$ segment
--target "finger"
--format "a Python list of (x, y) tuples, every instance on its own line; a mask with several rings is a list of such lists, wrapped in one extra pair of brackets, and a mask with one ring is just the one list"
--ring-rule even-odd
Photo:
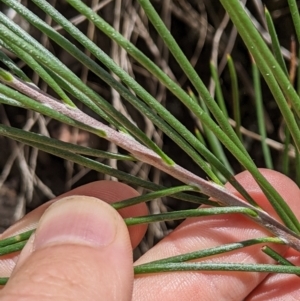
[[(107, 181), (96, 181), (76, 188), (44, 204), (31, 212), (4, 232), (0, 237), (3, 238), (19, 234), (28, 230), (36, 228), (38, 222), (45, 210), (54, 202), (64, 197), (74, 195), (84, 195), (98, 198), (110, 204), (123, 200), (134, 197), (139, 195), (137, 191), (125, 184), (119, 182)], [(2, 256), (0, 262), (0, 277), (9, 277), (15, 265), (19, 252), (5, 256)], [(147, 206), (143, 203), (119, 210), (119, 212), (124, 218), (128, 217), (145, 215), (148, 213)], [(137, 246), (144, 235), (148, 226), (144, 225), (138, 225), (129, 228), (129, 232), (133, 249)]]
[(96, 198), (81, 196), (69, 196), (54, 203), (46, 210), (39, 223), (36, 231), (20, 255), (19, 259), (11, 277), (7, 284), (0, 293), (0, 300), (46, 300), (72, 300), (76, 301), (89, 300), (131, 300), (133, 275), (132, 262), (132, 250), (128, 230), (121, 216), (110, 206)]
[[(174, 294), (178, 300), (241, 300), (247, 296), (266, 276), (266, 274), (258, 273), (232, 272), (228, 273), (222, 272), (176, 272), (172, 273), (151, 274), (137, 277), (134, 286), (133, 300), (174, 300)], [(155, 260), (198, 250), (204, 249), (248, 239), (263, 237), (271, 234), (264, 230), (251, 220), (239, 214), (231, 214), (229, 215), (222, 215), (189, 219), (185, 221), (173, 232), (138, 260), (136, 264), (146, 263)], [(262, 253), (260, 249), (261, 245), (244, 248), (238, 251), (220, 255), (213, 258), (214, 262), (251, 263), (273, 263), (272, 259)], [(278, 178), (275, 184), (280, 182), (280, 187), (284, 186), (286, 190), (279, 189), (283, 198), (290, 203), (295, 198), (299, 198), (299, 190), (295, 183), (283, 175), (278, 173), (272, 174), (273, 180)], [(243, 185), (252, 197), (260, 204), (265, 204), (265, 198), (262, 192), (258, 190), (257, 185), (254, 181), (249, 181), (248, 173), (246, 172), (238, 177), (239, 182)], [(270, 245), (275, 250), (282, 253), (286, 250), (286, 246)], [(300, 208), (292, 204), (295, 213), (299, 218), (300, 214)], [(270, 173), (262, 169), (262, 173), (269, 179)]]
[[(252, 291), (246, 300), (248, 301), (269, 300), (296, 300), (300, 299), (300, 294), (299, 290), (300, 284), (300, 279), (297, 275), (283, 274), (271, 274), (257, 287)], [(264, 175), (268, 180), (276, 189), (281, 195), (286, 193), (290, 195), (288, 203), (294, 213), (298, 211), (296, 209), (299, 205), (300, 189), (294, 184), (289, 192), (286, 190), (290, 188), (289, 184), (290, 180), (286, 178), (282, 179), (278, 174), (280, 173), (265, 169), (263, 171)], [(247, 181), (247, 185), (252, 187), (253, 196), (260, 193), (260, 189), (252, 177), (247, 174), (242, 173), (236, 176), (237, 180), (242, 176), (244, 184)], [(300, 262), (299, 253), (291, 248), (290, 247), (284, 257), (291, 261), (294, 264), (299, 266)], [(277, 214), (265, 197), (263, 197), (261, 204), (260, 202), (261, 207), (275, 217), (279, 218)], [(233, 187), (228, 183), (227, 185), (232, 191)]]
[[(287, 301), (291, 301), (300, 300), (300, 279), (299, 275), (283, 274), (271, 274), (244, 300), (249, 301), (266, 301), (264, 300), (280, 301), (284, 300)], [(298, 252), (290, 248), (288, 252), (289, 253), (285, 254), (285, 258), (295, 265), (300, 267), (300, 257)]]
[[(79, 187), (67, 192), (44, 204), (31, 212), (4, 232), (0, 237), (3, 238), (18, 234), (28, 230), (36, 228), (37, 223), (44, 212), (52, 203), (64, 197), (72, 195), (81, 195), (95, 197), (100, 199), (108, 203), (113, 203), (130, 198), (138, 196), (140, 194), (128, 185), (119, 182), (107, 181), (97, 181)], [(144, 202), (143, 203), (118, 210), (122, 217), (126, 218), (129, 217), (139, 216), (148, 214), (148, 209)], [(147, 228), (147, 225), (138, 225), (130, 227), (129, 231), (133, 247), (136, 247), (144, 235)]]
[[(260, 171), (273, 187), (275, 187), (277, 191), (287, 202), (293, 212), (299, 212), (299, 203), (300, 191), (297, 185), (289, 178), (276, 171), (272, 170), (266, 169), (261, 168)], [(242, 184), (247, 191), (251, 191), (251, 196), (255, 199), (259, 199), (260, 204), (261, 208), (270, 214), (274, 217), (280, 220), (279, 216), (271, 205), (267, 198), (262, 192), (259, 186), (249, 172), (245, 171), (235, 176), (236, 180)], [(230, 183), (226, 183), (225, 187), (236, 195), (242, 198), (239, 192), (236, 191)]]

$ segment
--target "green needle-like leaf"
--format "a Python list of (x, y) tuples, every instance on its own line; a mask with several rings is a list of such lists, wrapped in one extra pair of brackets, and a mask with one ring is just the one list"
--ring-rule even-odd
[(235, 68), (234, 63), (231, 56), (229, 55), (228, 54), (227, 59), (227, 60), (231, 82), (232, 97), (233, 105), (233, 113), (234, 119), (236, 123), (235, 130), (239, 139), (242, 141), (242, 136), (240, 131), (241, 125), (240, 107), (239, 92), (237, 76)]
[[(25, 62), (49, 85), (61, 98), (65, 103), (71, 107), (76, 107), (72, 101), (71, 100), (60, 87), (53, 79), (45, 70), (42, 66), (25, 51), (24, 51), (20, 48), (14, 44), (9, 42), (5, 37), (7, 35), (14, 35), (14, 33), (7, 28), (0, 24), (0, 30), (2, 33), (1, 38), (8, 44), (10, 44), (10, 46), (15, 54)], [(17, 38), (17, 36), (14, 37)]]
[[(31, 140), (27, 140), (23, 138), (19, 138), (15, 134), (14, 139), (23, 143), (39, 149), (67, 160), (73, 162), (104, 174), (112, 176), (117, 178), (125, 182), (134, 186), (138, 186), (153, 191), (166, 189), (166, 187), (147, 181), (141, 179), (124, 172), (118, 170), (99, 162), (85, 157), (65, 150), (66, 149), (60, 149), (50, 143), (46, 144), (41, 143)], [(200, 197), (194, 195), (190, 195), (182, 193), (176, 193), (171, 197), (198, 204), (202, 204), (213, 205), (216, 203)], [(9, 136), (5, 130), (0, 133), (6, 136)]]
[(266, 142), (267, 137), (264, 119), (263, 104), (261, 89), (260, 75), (255, 62), (253, 60), (252, 63), (252, 71), (254, 88), (255, 98), (256, 108), (257, 118), (258, 122), (259, 132), (261, 136), (261, 143), (265, 161), (267, 168), (273, 169), (273, 165), (270, 150)]
[(278, 38), (273, 21), (269, 12), (266, 8), (265, 10), (265, 14), (268, 28), (272, 43), (272, 47), (274, 54), (274, 56), (287, 76), (288, 76), (288, 71), (285, 63), (283, 57), (280, 47), (280, 44)]
[[(152, 5), (149, 0), (139, 0), (140, 4), (144, 10), (147, 16), (175, 58), (201, 97), (205, 102), (210, 111), (214, 116), (223, 130), (223, 136), (225, 132), (228, 137), (239, 149), (248, 159), (249, 156), (240, 140), (235, 134), (226, 117), (221, 110), (209, 93), (204, 84), (186, 57), (165, 25), (157, 13)], [(205, 114), (197, 108), (193, 107), (193, 103), (187, 100), (186, 104), (189, 109), (193, 111), (195, 115), (199, 117), (202, 121)]]
[(253, 245), (265, 243), (269, 243), (284, 244), (282, 240), (272, 237), (264, 237), (262, 238), (252, 239), (234, 243), (226, 244), (219, 246), (207, 249), (194, 251), (189, 253), (179, 255), (170, 257), (164, 259), (156, 260), (145, 264), (139, 265), (142, 266), (149, 265), (159, 263), (169, 263), (182, 262), (204, 258), (237, 250)]
[(15, 244), (23, 241), (27, 241), (31, 235), (35, 230), (31, 230), (24, 232), (11, 237), (10, 237), (0, 240), (0, 248), (6, 247), (10, 245), (14, 245)]
[(264, 246), (262, 249), (263, 252), (278, 262), (279, 264), (284, 265), (290, 266), (294, 266), (294, 264), (293, 264), (289, 261), (283, 257), (277, 252), (275, 251), (271, 248), (267, 246)]
[[(105, 110), (105, 112), (122, 123), (133, 135), (137, 137), (152, 149), (156, 151), (167, 164), (173, 164), (172, 160), (151, 140), (140, 130), (135, 126), (123, 115), (96, 93), (88, 87), (72, 72), (48, 51), (40, 45), (24, 31), (16, 26), (11, 24), (12, 22), (8, 19), (2, 16), (2, 22), (13, 28), (13, 30), (21, 37), (11, 36), (3, 30), (2, 33), (8, 40), (8, 44), (15, 44), (25, 52), (29, 52), (34, 59), (44, 66), (63, 78), (71, 87), (75, 86), (75, 91), (79, 91), (82, 96), (81, 100), (88, 106), (93, 109), (94, 107), (91, 103), (95, 103)], [(3, 0), (9, 5), (24, 13), (24, 11), (31, 16), (35, 20), (39, 20), (29, 10), (15, 2)], [(99, 112), (104, 119), (110, 121), (110, 118), (107, 118), (107, 115)], [(1, 33), (1, 25), (0, 27), (0, 35)]]
[[(240, 2), (236, 0), (220, 0), (235, 25), (248, 48), (255, 60), (257, 65), (269, 86), (275, 98), (292, 136), (296, 146), (300, 151), (300, 130), (282, 92), (283, 90), (293, 104), (294, 108), (298, 115), (300, 115), (300, 100), (298, 96), (284, 73), (252, 23), (245, 11)], [(300, 227), (299, 222), (293, 213), (278, 195), (275, 197), (276, 193), (270, 185), (266, 183), (262, 177), (255, 172), (255, 174), (251, 172), (252, 167), (247, 167), (266, 194), (272, 205), (276, 211), (281, 217), (285, 224), (289, 225), (293, 231), (300, 232)]]
[[(184, 186), (174, 187), (158, 191), (157, 191), (136, 197), (122, 201), (114, 203), (112, 205), (116, 210), (120, 209), (137, 204), (160, 198), (167, 196), (171, 196), (177, 193), (185, 191), (192, 191), (196, 189), (194, 187), (188, 186)], [(204, 201), (208, 201), (205, 198)]]
[(296, 33), (298, 41), (299, 44), (300, 42), (300, 18), (298, 6), (297, 2), (294, 0), (289, 0), (287, 1), (288, 3), (291, 15), (294, 25), (294, 26)]
[(0, 277), (0, 285), (5, 285), (9, 279), (8, 277)]
[(227, 110), (225, 103), (224, 97), (222, 91), (218, 73), (217, 70), (217, 69), (213, 62), (211, 60), (210, 65), (210, 67), (211, 75), (215, 83), (216, 97), (216, 99), (220, 108), (227, 119), (229, 118)]
[(280, 109), (285, 120), (289, 127), (290, 131), (299, 150), (300, 150), (299, 142), (300, 140), (300, 131), (291, 112), (284, 96), (285, 95), (291, 102), (297, 115), (300, 116), (300, 99), (283, 70), (282, 69), (263, 40), (259, 33), (254, 26), (248, 15), (238, 0), (221, 0), (222, 5), (223, 5), (240, 34), (256, 62), (257, 65), (265, 79)]
[(203, 216), (223, 214), (240, 213), (255, 217), (257, 213), (248, 208), (238, 207), (222, 207), (218, 208), (213, 208), (182, 210), (159, 214), (151, 215), (140, 217), (135, 217), (123, 219), (128, 226), (140, 224), (166, 221), (175, 220), (186, 219), (186, 218)]
[[(98, 11), (88, 6), (81, 0), (65, 0), (83, 17), (87, 18), (90, 27), (103, 32), (112, 42), (117, 44), (146, 72), (159, 83), (161, 90), (167, 90), (185, 106), (196, 123), (196, 134), (190, 131), (163, 105), (141, 85), (141, 81), (125, 71), (90, 38), (46, 0), (32, 0), (53, 22), (61, 27), (63, 31), (57, 31), (34, 13), (35, 9), (15, 0), (0, 0), (4, 4), (16, 11), (20, 17), (28, 21), (30, 28), (27, 32), (4, 14), (0, 13), (0, 62), (7, 66), (8, 71), (0, 68), (0, 103), (34, 111), (76, 128), (93, 133), (119, 148), (121, 152), (125, 151), (128, 155), (116, 154), (75, 145), (9, 126), (0, 123), (0, 135), (17, 141), (106, 175), (115, 177), (135, 187), (142, 187), (147, 190), (146, 194), (111, 204), (114, 208), (119, 209), (166, 196), (200, 205), (206, 203), (209, 207), (127, 218), (124, 222), (129, 226), (221, 214), (240, 213), (267, 230), (272, 236), (225, 244), (144, 264), (134, 268), (135, 274), (177, 271), (232, 271), (300, 274), (300, 267), (296, 267), (269, 247), (263, 247), (263, 251), (277, 261), (280, 265), (216, 262), (216, 255), (239, 250), (252, 245), (273, 243), (286, 245), (300, 251), (300, 224), (296, 216), (273, 187), (261, 174), (243, 144), (241, 131), (246, 129), (241, 127), (238, 75), (230, 55), (228, 61), (236, 129), (230, 125), (226, 102), (221, 85), (223, 74), (219, 76), (216, 67), (211, 64), (211, 73), (216, 85), (216, 102), (190, 62), (149, 0), (139, 0), (142, 14), (159, 35), (159, 50), (162, 54), (169, 51), (180, 67), (192, 88), (188, 92), (167, 74), (124, 36), (100, 17)], [(296, 181), (300, 184), (300, 169), (292, 166), (300, 166), (300, 69), (298, 65), (297, 92), (290, 81), (281, 46), (270, 13), (266, 10), (267, 25), (272, 41), (273, 54), (253, 24), (246, 7), (240, 0), (221, 0), (227, 14), (225, 19), (229, 17), (244, 41), (254, 61), (252, 70), (258, 123), (265, 165), (273, 170), (273, 164), (267, 138), (264, 116), (260, 72), (274, 97), (283, 119), (285, 135), (282, 165), (285, 172), (296, 172)], [(163, 143), (166, 135), (191, 158), (206, 174), (209, 181), (179, 165), (165, 151), (168, 147), (160, 147), (141, 129), (129, 117), (124, 116), (109, 100), (104, 99), (65, 65), (30, 34), (32, 29), (51, 41), (55, 50), (63, 51), (81, 66), (87, 74), (97, 81), (105, 82), (122, 100), (128, 102), (130, 109), (144, 118), (146, 124), (151, 123), (151, 127), (163, 135)], [(97, 158), (134, 161), (145, 164), (183, 184), (168, 188), (140, 178), (102, 163)], [(285, 226), (259, 207), (234, 177), (235, 160), (228, 160), (227, 149), (243, 168), (249, 171), (261, 188)], [(21, 251), (34, 229), (0, 241), (0, 255)], [(24, 64), (27, 73), (27, 66), (49, 86), (58, 97), (45, 93), (35, 86), (21, 69)], [(296, 0), (288, 0), (290, 10), (298, 39), (300, 42), (300, 18)], [(243, 198), (229, 192), (223, 185), (228, 180), (240, 193)], [(226, 54), (233, 40), (234, 34), (230, 34)], [(8, 282), (8, 277), (1, 277), (0, 286)], [(295, 158), (289, 157), (290, 151), (295, 145)], [(165, 64), (175, 60), (162, 57)], [(117, 166), (127, 169), (126, 162)], [(220, 50), (225, 46), (220, 38)], [(31, 130), (37, 130), (39, 124)], [(291, 61), (296, 64), (294, 56)]]
[(50, 146), (55, 147), (62, 150), (71, 151), (69, 152), (90, 156), (100, 158), (110, 159), (123, 160), (136, 161), (133, 157), (115, 153), (108, 152), (81, 146), (50, 138), (30, 132), (7, 126), (0, 124), (0, 134), (14, 139), (21, 139), (38, 143), (41, 143), (46, 146)]
[(7, 56), (4, 52), (0, 51), (0, 61), (5, 65), (17, 76), (24, 81), (31, 82), (31, 81), (23, 71)]
[(23, 241), (13, 244), (10, 245), (5, 247), (1, 247), (0, 250), (0, 256), (16, 252), (22, 250), (25, 245), (27, 241)]
[(249, 264), (227, 263), (214, 263), (174, 263), (156, 264), (144, 266), (135, 266), (134, 269), (135, 274), (159, 273), (164, 272), (197, 271), (227, 271), (234, 272), (232, 271), (249, 272), (253, 272), (276, 273), (293, 274), (300, 275), (300, 267), (279, 265), (263, 264)]

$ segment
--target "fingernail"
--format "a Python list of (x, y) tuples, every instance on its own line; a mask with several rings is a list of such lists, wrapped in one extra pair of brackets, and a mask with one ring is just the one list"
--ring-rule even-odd
[(39, 223), (35, 234), (34, 245), (34, 249), (40, 249), (51, 245), (62, 244), (71, 244), (88, 245), (94, 247), (106, 246), (113, 242), (116, 235), (117, 227), (117, 223), (116, 218), (118, 217), (110, 206), (96, 198), (83, 196), (71, 196), (62, 199), (54, 203), (46, 210)]

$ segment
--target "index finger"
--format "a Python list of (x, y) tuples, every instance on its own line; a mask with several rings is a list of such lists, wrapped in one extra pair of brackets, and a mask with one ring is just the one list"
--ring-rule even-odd
[[(242, 300), (266, 277), (266, 273), (230, 272), (198, 272), (192, 271), (190, 272), (174, 272), (137, 276), (134, 287), (134, 300), (174, 300), (174, 296), (178, 300)], [(210, 248), (229, 243), (255, 238), (270, 236), (267, 230), (263, 229), (247, 217), (237, 214), (229, 214), (225, 215), (210, 216), (185, 220), (181, 225), (135, 263), (140, 264), (189, 252)], [(261, 252), (261, 245), (255, 245), (200, 261), (226, 262), (233, 263), (274, 263), (272, 259)], [(291, 207), (297, 217), (300, 217), (300, 209), (295, 200), (299, 198), (299, 189), (295, 183), (280, 173), (261, 170)], [(262, 207), (266, 208), (266, 198), (254, 180), (245, 172), (236, 177), (248, 192)], [(281, 254), (286, 253), (287, 247), (273, 244), (271, 247)], [(226, 188), (238, 194), (229, 184)]]

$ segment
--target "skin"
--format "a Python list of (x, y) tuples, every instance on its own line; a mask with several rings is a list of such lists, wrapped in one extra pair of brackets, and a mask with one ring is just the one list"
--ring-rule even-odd
[[(37, 226), (36, 234), (32, 236), (21, 253), (2, 257), (0, 263), (0, 277), (11, 276), (10, 280), (0, 292), (0, 300), (63, 300), (132, 300), (136, 301), (157, 300), (252, 300), (300, 300), (300, 277), (292, 275), (233, 272), (179, 272), (144, 275), (133, 277), (132, 249), (137, 245), (146, 232), (146, 226), (134, 226), (128, 230), (121, 217), (145, 215), (148, 211), (144, 203), (118, 212), (107, 204), (138, 195), (136, 191), (124, 184), (115, 182), (101, 181), (88, 184), (73, 190), (36, 209), (2, 234), (1, 239)], [(139, 264), (171, 256), (232, 242), (258, 237), (269, 236), (269, 233), (242, 215), (232, 214), (188, 219), (133, 264)], [(296, 216), (300, 219), (300, 190), (294, 182), (277, 172), (261, 169), (263, 174), (289, 204)], [(215, 262), (270, 263), (274, 262), (260, 251), (261, 245), (251, 247), (214, 257)], [(238, 180), (258, 203), (273, 216), (277, 217), (255, 182), (246, 171), (236, 176)], [(270, 245), (296, 265), (300, 265), (300, 257), (297, 252), (284, 246)], [(237, 194), (231, 185), (226, 184), (227, 189)]]

